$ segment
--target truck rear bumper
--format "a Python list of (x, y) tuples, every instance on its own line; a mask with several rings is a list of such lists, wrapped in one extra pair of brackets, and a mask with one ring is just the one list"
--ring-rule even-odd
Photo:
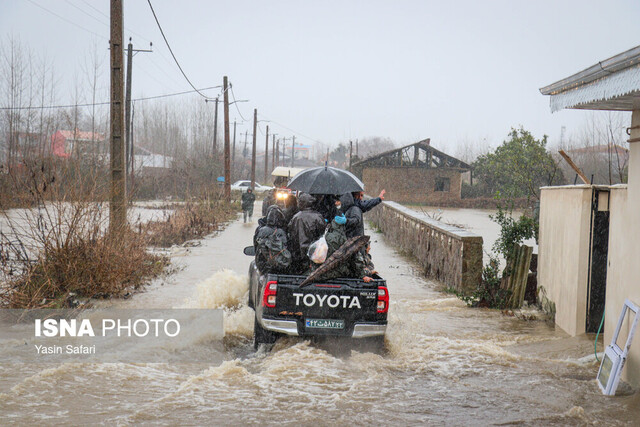
[(263, 328), (271, 331), (276, 332), (282, 333), (293, 336), (298, 336), (298, 329), (296, 321), (288, 320), (279, 320), (262, 318), (262, 324)]
[(354, 329), (352, 337), (355, 338), (363, 338), (376, 336), (380, 336), (385, 334), (387, 325), (374, 324), (362, 323), (357, 323), (354, 325)]
[[(270, 331), (281, 333), (292, 336), (299, 336), (298, 325), (295, 320), (282, 320), (262, 318), (261, 321), (263, 328)], [(355, 323), (353, 329), (352, 338), (364, 338), (384, 335), (386, 331), (386, 324), (364, 323)]]

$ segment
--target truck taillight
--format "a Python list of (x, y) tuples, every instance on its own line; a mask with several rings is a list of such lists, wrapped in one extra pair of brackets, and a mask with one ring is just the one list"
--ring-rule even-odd
[(263, 306), (274, 308), (276, 304), (277, 281), (268, 281), (265, 286), (263, 298)]
[(378, 286), (378, 290), (377, 313), (386, 313), (388, 312), (389, 304), (389, 297), (388, 290), (387, 288), (383, 286)]

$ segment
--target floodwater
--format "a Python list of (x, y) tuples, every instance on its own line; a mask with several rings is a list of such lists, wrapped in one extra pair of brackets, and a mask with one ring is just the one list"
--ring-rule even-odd
[[(406, 206), (418, 212), (426, 214), (432, 218), (447, 224), (463, 228), (476, 234), (483, 237), (484, 255), (484, 264), (488, 263), (490, 254), (493, 253), (493, 246), (500, 234), (500, 227), (496, 222), (492, 221), (491, 216), (496, 214), (497, 210), (485, 209), (445, 208), (424, 206), (408, 205)], [(534, 239), (529, 239), (524, 241), (525, 244), (533, 247), (533, 252), (538, 254), (538, 247)], [(512, 212), (512, 216), (516, 219), (523, 213), (517, 210)]]
[[(520, 320), (493, 310), (471, 309), (451, 295), (439, 292), (439, 285), (417, 275), (414, 266), (383, 241), (383, 235), (372, 233), (372, 256), (381, 275), (387, 279), (391, 297), (389, 325), (383, 354), (368, 353), (348, 348), (347, 342), (314, 343), (298, 338), (281, 339), (270, 352), (252, 350), (253, 311), (246, 307), (248, 258), (240, 250), (251, 242), (255, 224), (244, 224), (239, 219), (216, 237), (205, 238), (200, 246), (173, 248), (173, 261), (181, 270), (156, 282), (129, 300), (108, 303), (120, 308), (217, 307), (225, 308), (225, 337), (222, 343), (211, 346), (211, 360), (207, 365), (123, 364), (0, 365), (0, 417), (2, 424), (42, 425), (104, 423), (111, 425), (235, 425), (260, 424), (309, 425), (377, 424), (394, 425), (636, 425), (640, 412), (640, 399), (629, 391), (614, 398), (602, 396), (594, 379), (599, 365), (593, 361), (593, 342), (585, 338), (571, 339), (545, 322)], [(0, 352), (9, 345), (13, 343), (0, 343)], [(194, 341), (194, 348), (204, 344)]]

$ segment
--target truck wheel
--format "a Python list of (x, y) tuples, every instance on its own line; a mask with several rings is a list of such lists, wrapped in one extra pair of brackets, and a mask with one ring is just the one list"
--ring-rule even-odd
[(260, 344), (274, 344), (278, 338), (278, 334), (274, 332), (266, 330), (260, 325), (256, 317), (254, 317), (254, 349), (258, 351)]

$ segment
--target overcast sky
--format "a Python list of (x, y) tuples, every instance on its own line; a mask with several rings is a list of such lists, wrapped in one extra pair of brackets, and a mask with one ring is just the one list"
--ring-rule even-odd
[[(522, 125), (538, 136), (548, 134), (553, 142), (559, 139), (561, 126), (566, 126), (567, 137), (577, 133), (589, 113), (571, 110), (550, 114), (548, 97), (539, 94), (539, 88), (640, 44), (640, 2), (631, 0), (441, 1), (395, 0), (283, 1), (189, 1), (151, 0), (166, 35), (185, 72), (197, 87), (220, 85), (225, 74), (233, 82), (236, 98), (251, 100), (238, 105), (243, 116), (250, 120), (254, 107), (264, 116), (298, 132), (299, 140), (309, 142), (304, 136), (330, 144), (366, 136), (387, 136), (402, 145), (429, 137), (435, 147), (454, 153), (457, 145), (466, 140), (495, 146), (505, 138), (511, 127)], [(39, 55), (46, 52), (65, 84), (71, 84), (77, 69), (95, 45), (104, 50), (104, 83), (108, 89), (108, 0), (0, 0), (0, 26), (5, 37), (12, 33)], [(146, 0), (125, 0), (125, 37), (133, 37), (134, 47), (145, 48), (153, 41), (154, 53), (137, 55), (134, 60), (134, 97), (155, 95), (191, 89), (169, 56)], [(273, 123), (269, 125), (282, 136), (293, 132)], [(231, 118), (241, 118), (233, 108)]]

